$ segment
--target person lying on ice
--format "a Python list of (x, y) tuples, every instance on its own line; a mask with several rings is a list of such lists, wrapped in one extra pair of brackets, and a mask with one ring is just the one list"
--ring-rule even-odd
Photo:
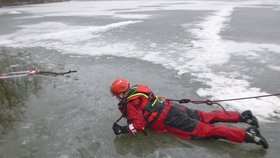
[[(111, 94), (119, 100), (118, 107), (124, 117), (128, 120), (129, 124), (125, 126), (121, 126), (115, 122), (112, 127), (115, 134), (118, 135), (124, 133), (134, 133), (134, 134), (147, 128), (160, 132), (167, 132), (186, 139), (197, 138), (221, 138), (229, 141), (243, 143), (241, 142), (254, 143), (261, 146), (266, 149), (268, 148), (268, 144), (265, 138), (260, 133), (258, 129), (259, 125), (257, 119), (252, 114), (250, 110), (247, 110), (241, 113), (233, 111), (228, 111), (229, 116), (224, 111), (218, 110), (214, 110), (210, 112), (206, 112), (199, 110), (194, 110), (173, 102), (162, 97), (156, 97), (148, 86), (140, 84), (130, 87), (130, 83), (126, 79), (118, 78), (111, 83), (110, 90)], [(243, 122), (248, 123), (251, 127), (244, 129), (222, 125), (214, 125), (218, 122), (228, 122), (232, 123)]]

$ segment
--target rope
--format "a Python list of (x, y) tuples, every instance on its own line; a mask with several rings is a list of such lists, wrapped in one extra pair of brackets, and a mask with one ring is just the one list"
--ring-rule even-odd
[(173, 101), (181, 103), (186, 103), (201, 104), (205, 104), (210, 105), (210, 106), (215, 104), (221, 107), (225, 113), (229, 116), (230, 116), (223, 106), (218, 102), (234, 101), (239, 100), (254, 99), (261, 98), (265, 97), (278, 96), (280, 95), (280, 93), (276, 93), (276, 94), (263, 95), (257, 96), (248, 97), (236, 98), (229, 99), (217, 100), (209, 100), (199, 101), (195, 101), (188, 99), (182, 99), (178, 100), (174, 99), (168, 99), (169, 101)]
[(233, 101), (238, 100), (253, 99), (261, 98), (265, 97), (278, 96), (280, 95), (280, 93), (276, 93), (276, 94), (263, 95), (259, 96), (248, 97), (238, 98), (231, 99), (217, 100), (211, 101), (214, 102), (218, 102)]

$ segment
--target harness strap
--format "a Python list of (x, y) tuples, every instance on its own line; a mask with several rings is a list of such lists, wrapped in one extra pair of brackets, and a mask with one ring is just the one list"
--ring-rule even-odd
[[(154, 102), (155, 103), (150, 106), (153, 108), (151, 112), (150, 110), (148, 117), (147, 115), (147, 120), (146, 120), (148, 124), (147, 123), (146, 128), (150, 128), (153, 124), (157, 120), (161, 113), (165, 104), (165, 101), (161, 100), (160, 103), (157, 98)], [(157, 112), (156, 116), (149, 122), (148, 121), (149, 117), (155, 112)], [(145, 109), (147, 107), (146, 105)], [(154, 110), (156, 111), (153, 111)]]
[[(159, 100), (157, 96), (156, 98), (152, 92), (148, 93), (140, 92), (136, 92), (138, 85), (134, 85), (129, 91), (127, 95), (126, 101), (128, 101), (134, 97), (140, 96), (144, 96), (145, 98), (149, 99), (148, 102), (142, 110), (143, 116), (144, 114), (144, 113), (148, 112), (148, 115), (145, 117), (144, 115), (145, 120), (147, 123), (146, 128), (148, 128), (156, 121), (160, 114), (162, 110), (165, 103), (164, 101), (159, 102)], [(154, 114), (156, 114), (150, 122), (149, 119), (149, 118)]]
[(132, 98), (136, 96), (142, 95), (146, 98), (149, 98), (149, 96), (144, 93), (136, 93), (132, 95), (131, 94), (128, 98), (127, 96), (127, 100)]

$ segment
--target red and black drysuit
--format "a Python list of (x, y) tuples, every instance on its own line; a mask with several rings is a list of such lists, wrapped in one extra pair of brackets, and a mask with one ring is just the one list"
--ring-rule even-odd
[(153, 95), (153, 94), (149, 87), (141, 84), (134, 86), (130, 89), (124, 103), (123, 101), (119, 103), (119, 109), (127, 119), (130, 124), (126, 126), (126, 131), (129, 133), (135, 133), (144, 130), (145, 128), (149, 128), (155, 131), (162, 132), (167, 132), (173, 134), (182, 138), (189, 139), (197, 137), (202, 138), (209, 137), (222, 138), (226, 139), (230, 141), (239, 142), (244, 142), (245, 138), (245, 129), (241, 129), (233, 127), (229, 127), (224, 125), (215, 125), (212, 123), (221, 122), (231, 122), (235, 123), (240, 121), (240, 115), (238, 112), (228, 111), (230, 117), (223, 111), (215, 110), (210, 112), (206, 112), (198, 110), (194, 110), (180, 105), (176, 103), (166, 100), (162, 100)]

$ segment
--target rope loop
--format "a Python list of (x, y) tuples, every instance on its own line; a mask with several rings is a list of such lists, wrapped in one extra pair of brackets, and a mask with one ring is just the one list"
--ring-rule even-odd
[(182, 99), (178, 101), (180, 102), (178, 103), (188, 103), (192, 101), (189, 99)]
[(210, 100), (206, 100), (205, 103), (206, 104), (210, 106), (212, 106), (214, 103)]

